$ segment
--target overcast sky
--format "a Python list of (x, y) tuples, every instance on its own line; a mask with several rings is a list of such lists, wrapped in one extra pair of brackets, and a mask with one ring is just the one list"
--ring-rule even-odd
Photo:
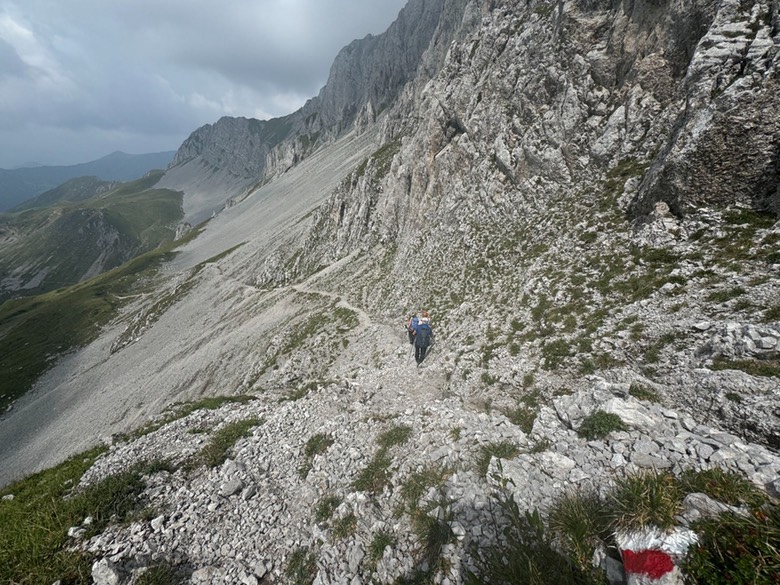
[(383, 32), (392, 23), (407, 0), (0, 0), (0, 168), (12, 168), (31, 161), (43, 164), (73, 164), (93, 160), (117, 150), (135, 154), (176, 149), (192, 131), (225, 115), (266, 119), (290, 113), (317, 94), (326, 81), (330, 66), (339, 50), (354, 39)]

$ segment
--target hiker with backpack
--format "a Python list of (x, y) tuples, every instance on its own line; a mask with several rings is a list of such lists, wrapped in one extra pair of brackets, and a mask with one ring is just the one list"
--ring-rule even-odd
[(430, 323), (430, 315), (425, 311), (423, 311), (416, 328), (414, 336), (415, 353), (415, 357), (418, 367), (425, 358), (429, 348), (433, 343), (433, 332)]

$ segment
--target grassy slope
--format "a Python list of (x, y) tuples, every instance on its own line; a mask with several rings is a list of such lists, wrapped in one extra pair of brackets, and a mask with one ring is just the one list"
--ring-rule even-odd
[[(25, 294), (39, 293), (79, 282), (99, 258), (108, 269), (117, 266), (128, 259), (174, 239), (176, 224), (181, 217), (181, 194), (171, 191), (151, 188), (160, 176), (152, 175), (121, 186), (107, 195), (77, 202), (64, 202), (41, 208), (0, 216), (0, 223), (18, 233), (18, 240), (5, 245), (0, 253), (0, 278), (21, 269), (26, 282), (41, 270), (47, 270), (45, 278), (39, 285), (29, 290)], [(10, 291), (5, 295), (18, 294), (22, 291)]]
[(143, 289), (153, 277), (162, 262), (171, 258), (175, 248), (197, 235), (198, 230), (193, 230), (187, 238), (162, 246), (135, 258), (119, 267), (85, 282), (33, 297), (10, 300), (0, 306), (0, 412), (26, 392), (40, 375), (62, 354), (93, 341), (101, 328), (113, 318), (124, 302), (123, 296)]

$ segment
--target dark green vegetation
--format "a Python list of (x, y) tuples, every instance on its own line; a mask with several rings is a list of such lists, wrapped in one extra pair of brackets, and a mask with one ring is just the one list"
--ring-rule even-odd
[(741, 370), (753, 376), (768, 377), (776, 377), (780, 378), (780, 360), (757, 360), (753, 359), (731, 360), (720, 358), (713, 361), (712, 369), (717, 370)]
[(246, 395), (239, 395), (235, 396), (219, 396), (209, 397), (193, 402), (179, 403), (175, 403), (168, 407), (161, 417), (148, 423), (132, 434), (133, 437), (139, 437), (153, 432), (172, 422), (183, 418), (198, 410), (215, 410), (227, 404), (245, 404), (255, 399), (255, 397)]
[[(129, 297), (147, 291), (161, 264), (173, 257), (175, 247), (198, 234), (196, 229), (186, 238), (173, 243), (172, 225), (180, 216), (180, 194), (156, 190), (141, 191), (160, 177), (149, 177), (120, 187), (105, 197), (75, 204), (64, 204), (55, 211), (50, 208), (22, 212), (13, 219), (17, 226), (30, 222), (27, 227), (16, 229), (31, 234), (39, 234), (29, 243), (26, 259), (42, 253), (45, 258), (51, 251), (49, 245), (60, 244), (65, 240), (53, 233), (49, 234), (53, 239), (47, 245), (46, 225), (36, 227), (36, 222), (47, 222), (50, 215), (62, 218), (82, 214), (97, 214), (123, 233), (132, 235), (134, 250), (128, 257), (144, 250), (149, 250), (126, 262), (127, 256), (117, 260), (124, 264), (84, 282), (67, 286), (35, 296), (6, 300), (0, 307), (0, 410), (4, 409), (29, 389), (33, 383), (59, 356), (94, 340), (102, 327), (113, 318)], [(83, 273), (82, 268), (63, 261), (67, 273), (57, 277), (57, 286), (76, 281)], [(0, 258), (0, 266), (13, 256), (16, 245), (4, 246)], [(59, 226), (71, 236), (79, 230), (78, 224)], [(85, 253), (64, 245), (69, 253), (86, 257)], [(7, 221), (10, 216), (5, 215), (1, 221)], [(48, 227), (58, 225), (57, 220)]]
[(613, 413), (608, 413), (602, 410), (597, 410), (583, 420), (577, 434), (589, 440), (605, 438), (612, 431), (627, 430), (627, 428), (622, 421), (619, 416)]
[(173, 240), (177, 224), (182, 216), (182, 194), (174, 191), (151, 188), (161, 177), (161, 171), (133, 182), (121, 185), (108, 192), (85, 199), (66, 194), (57, 197), (48, 205), (0, 215), (0, 233), (10, 235), (0, 250), (0, 278), (19, 281), (15, 288), (0, 291), (0, 301), (14, 296), (38, 294), (76, 283), (85, 278), (115, 267), (132, 258)]
[(162, 263), (173, 258), (175, 247), (184, 243), (187, 238), (158, 248), (133, 259), (119, 267), (85, 282), (33, 297), (8, 300), (0, 306), (0, 410), (27, 391), (35, 380), (48, 368), (57, 357), (71, 350), (85, 345), (94, 340), (101, 328), (114, 317), (130, 295), (137, 295), (146, 291)]
[(165, 466), (145, 465), (107, 478), (82, 490), (73, 490), (83, 474), (101, 453), (103, 449), (95, 449), (75, 456), (54, 468), (32, 475), (1, 490), (0, 495), (14, 494), (13, 500), (0, 500), (0, 574), (5, 582), (21, 585), (51, 583), (60, 580), (64, 583), (85, 583), (90, 581), (91, 559), (79, 553), (65, 550), (68, 527), (81, 525), (87, 516), (93, 517), (93, 523), (87, 527), (87, 535), (99, 533), (110, 522), (129, 521), (144, 514), (145, 506), (140, 496), (145, 486), (144, 475)]
[(619, 529), (629, 530), (650, 526), (666, 528), (678, 525), (676, 517), (682, 510), (682, 500), (688, 493), (701, 492), (720, 502), (746, 508), (746, 514), (725, 513), (695, 522), (692, 527), (700, 537), (699, 543), (691, 547), (683, 565), (687, 583), (703, 584), (749, 583), (770, 585), (780, 572), (780, 506), (749, 481), (735, 473), (713, 468), (701, 471), (687, 471), (677, 477), (668, 472), (653, 472), (624, 478), (603, 498), (594, 492), (580, 491), (562, 495), (550, 509), (549, 522), (545, 525), (538, 513), (521, 512), (506, 485), (495, 494), (497, 510), (504, 524), (502, 545), (472, 551), (478, 561), (479, 573), (470, 575), (469, 583), (599, 585), (606, 583), (605, 574), (591, 566), (592, 554), (598, 549), (615, 552), (614, 532)]
[(138, 293), (156, 272), (162, 262), (173, 256), (169, 248), (147, 253), (111, 271), (86, 282), (34, 297), (10, 300), (0, 305), (0, 409), (4, 408), (27, 391), (33, 383), (52, 363), (59, 356), (75, 348), (83, 346), (95, 339), (102, 326), (112, 319), (123, 304), (125, 296)]
[(304, 449), (304, 458), (298, 470), (299, 477), (305, 479), (311, 469), (313, 460), (315, 456), (324, 453), (334, 442), (332, 437), (321, 432), (310, 437)]
[(477, 462), (477, 471), (480, 476), (486, 476), (492, 456), (498, 459), (510, 459), (519, 454), (520, 450), (515, 444), (504, 440), (503, 442), (491, 443), (480, 447), (480, 453)]
[(313, 582), (317, 572), (316, 559), (315, 555), (306, 547), (301, 547), (292, 552), (289, 558), (285, 571), (285, 575), (293, 585), (308, 585)]
[(213, 468), (223, 463), (227, 458), (230, 450), (236, 443), (240, 439), (249, 436), (253, 428), (264, 423), (262, 419), (251, 418), (251, 419), (240, 420), (229, 423), (218, 429), (211, 437), (209, 441), (191, 463), (192, 466), (205, 465), (206, 467)]

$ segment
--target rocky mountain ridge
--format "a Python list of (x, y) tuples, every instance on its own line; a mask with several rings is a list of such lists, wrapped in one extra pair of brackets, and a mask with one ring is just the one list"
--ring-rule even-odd
[(118, 151), (94, 161), (73, 165), (60, 166), (40, 165), (15, 169), (0, 169), (0, 212), (7, 211), (35, 196), (52, 189), (73, 178), (89, 176), (96, 176), (103, 180), (128, 181), (138, 179), (151, 170), (165, 168), (173, 158), (174, 152), (165, 152), (133, 155)]
[[(488, 548), (500, 540), (501, 516), (489, 507), (494, 489), (509, 486), (522, 510), (542, 510), (570, 490), (603, 490), (622, 477), (641, 470), (722, 468), (740, 473), (776, 497), (780, 427), (780, 230), (771, 154), (777, 145), (776, 116), (759, 128), (744, 118), (776, 100), (778, 3), (763, 1), (484, 1), (442, 3), (442, 16), (414, 76), (383, 111), (357, 115), (349, 132), (311, 153), (219, 214), (163, 271), (155, 294), (141, 294), (96, 343), (52, 369), (13, 415), (22, 421), (49, 399), (63, 410), (51, 424), (61, 442), (74, 441), (86, 427), (108, 434), (131, 430), (172, 403), (220, 394), (254, 396), (251, 403), (195, 413), (140, 436), (113, 437), (110, 450), (83, 479), (85, 484), (145, 460), (164, 463), (147, 475), (145, 495), (157, 515), (73, 544), (98, 556), (92, 573), (96, 583), (129, 582), (153, 563), (167, 562), (193, 583), (296, 582), (292, 560), (303, 561), (305, 583), (404, 582), (422, 568), (433, 583), (461, 583), (480, 566), (471, 544)], [(403, 325), (411, 311), (431, 310), (438, 341), (422, 368), (414, 369)], [(222, 428), (242, 420), (249, 427), (222, 464), (187, 464)], [(412, 524), (417, 508), (447, 530), (436, 560), (423, 557)], [(598, 412), (615, 415), (624, 426), (595, 441), (579, 435), (584, 419)], [(63, 399), (90, 387), (90, 420)], [(626, 575), (602, 554), (595, 564), (611, 570), (610, 582), (624, 582)], [(688, 527), (699, 510), (689, 501), (679, 523)], [(375, 484), (360, 482), (368, 468), (385, 478)], [(421, 474), (429, 478), (420, 494), (408, 488)], [(285, 204), (295, 209), (274, 223), (268, 219)], [(42, 453), (41, 444), (17, 447), (20, 453)], [(491, 449), (502, 442), (514, 448), (502, 455)], [(391, 430), (406, 437), (383, 446)], [(325, 448), (306, 453), (317, 436)], [(318, 508), (330, 501), (331, 511), (318, 518)]]

